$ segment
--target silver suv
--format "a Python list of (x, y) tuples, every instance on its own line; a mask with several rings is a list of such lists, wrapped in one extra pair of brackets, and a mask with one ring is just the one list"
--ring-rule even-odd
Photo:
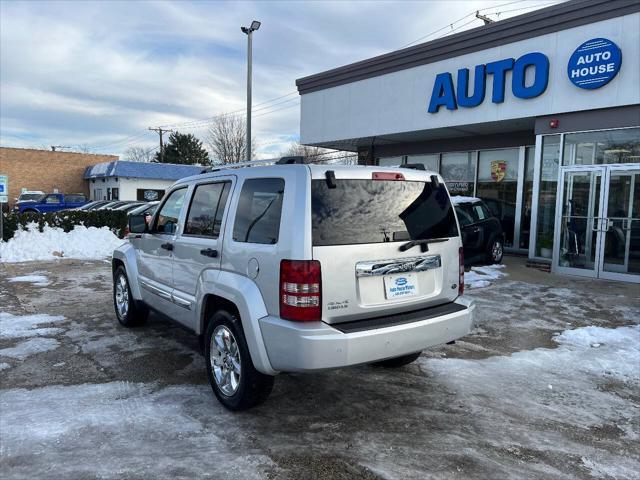
[(130, 216), (128, 242), (115, 250), (113, 257), (114, 302), (118, 321), (127, 328), (145, 323), (150, 308), (164, 314), (200, 336), (211, 386), (220, 403), (232, 410), (245, 409), (264, 401), (272, 389), (274, 376), (281, 372), (310, 372), (373, 362), (394, 368), (417, 360), (422, 349), (454, 340), (467, 334), (472, 326), (475, 306), (462, 296), (464, 286), (462, 245), (456, 215), (444, 182), (437, 174), (413, 169), (351, 166), (288, 164), (235, 169), (223, 169), (179, 180), (170, 188), (150, 222), (142, 216)]

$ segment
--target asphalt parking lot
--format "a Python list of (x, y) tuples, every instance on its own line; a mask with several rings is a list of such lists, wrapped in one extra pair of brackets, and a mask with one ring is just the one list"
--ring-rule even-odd
[[(521, 259), (507, 258), (506, 276), (483, 288), (468, 291), (479, 305), (478, 323), (471, 335), (453, 345), (425, 351), (418, 362), (394, 371), (368, 365), (311, 375), (280, 375), (268, 402), (245, 413), (229, 413), (218, 404), (206, 382), (204, 362), (194, 336), (154, 315), (145, 327), (128, 331), (117, 324), (112, 310), (110, 266), (106, 261), (73, 261), (13, 264), (0, 264), (0, 307), (3, 328), (0, 332), (0, 454), (2, 478), (112, 479), (187, 478), (336, 479), (635, 478), (640, 468), (640, 304), (637, 285), (554, 276), (525, 268)], [(25, 275), (42, 277), (15, 281)]]

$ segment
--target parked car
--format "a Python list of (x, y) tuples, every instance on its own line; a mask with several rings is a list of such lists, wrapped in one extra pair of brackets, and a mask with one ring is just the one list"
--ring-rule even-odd
[(464, 251), (465, 264), (469, 265), (478, 262), (501, 263), (503, 257), (504, 243), (504, 236), (501, 224), (482, 200), (474, 197), (456, 196), (450, 198), (454, 204), (460, 226)]
[(132, 210), (144, 204), (144, 202), (134, 201), (129, 201), (124, 204), (113, 208), (113, 210), (119, 211), (123, 211), (127, 212)]
[(476, 306), (462, 295), (464, 288), (461, 239), (452, 204), (442, 178), (432, 172), (374, 167), (293, 164), (214, 171), (180, 180), (168, 190), (149, 227), (143, 215), (129, 216), (130, 241), (115, 250), (112, 262), (114, 287), (113, 296), (116, 317), (125, 328), (144, 324), (150, 309), (159, 311), (198, 335), (204, 350), (208, 378), (215, 395), (224, 406), (233, 410), (246, 409), (267, 399), (278, 372), (310, 372), (367, 363), (396, 367), (415, 361), (424, 348), (456, 340), (470, 332)]
[(111, 201), (95, 209), (98, 210), (112, 210), (116, 208), (126, 204), (128, 202), (124, 201)]
[(146, 203), (139, 205), (133, 209), (128, 211), (128, 215), (153, 215), (155, 212), (160, 202), (158, 201), (155, 201)]
[(97, 200), (99, 201), (92, 201), (86, 204), (76, 208), (74, 209), (76, 210), (91, 211), (96, 209), (109, 203), (109, 201), (101, 200)]
[(68, 209), (76, 208), (87, 203), (86, 195), (82, 194), (63, 194), (56, 193), (52, 194), (47, 194), (41, 197), (37, 200), (30, 200), (18, 203), (14, 208), (17, 212), (35, 214), (53, 212)]

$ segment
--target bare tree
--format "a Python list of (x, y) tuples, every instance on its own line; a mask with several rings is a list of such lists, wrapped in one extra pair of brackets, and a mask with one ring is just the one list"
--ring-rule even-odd
[(123, 156), (127, 161), (138, 162), (151, 162), (153, 159), (153, 152), (155, 151), (155, 147), (153, 148), (146, 148), (139, 146), (129, 146), (125, 151)]
[(302, 156), (311, 160), (315, 162), (320, 162), (324, 159), (330, 156), (333, 151), (319, 147), (303, 145), (298, 142), (292, 142), (288, 148), (281, 156)]
[[(224, 164), (241, 162), (246, 160), (246, 125), (244, 117), (240, 115), (227, 114), (215, 117), (209, 126), (208, 133), (206, 140), (212, 154), (212, 159), (214, 163), (222, 163)], [(252, 151), (255, 142), (252, 138)]]
[(298, 142), (295, 142), (290, 145), (288, 149), (283, 152), (280, 156), (302, 156), (306, 158), (308, 162), (315, 163), (357, 165), (357, 153), (328, 149), (319, 147), (303, 145)]

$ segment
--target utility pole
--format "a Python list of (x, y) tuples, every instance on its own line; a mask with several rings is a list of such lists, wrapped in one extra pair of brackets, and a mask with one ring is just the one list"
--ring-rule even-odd
[(163, 133), (170, 133), (174, 131), (170, 129), (164, 129), (160, 127), (154, 128), (150, 127), (148, 128), (150, 131), (154, 131), (159, 134), (160, 148), (159, 152), (160, 154), (160, 161), (164, 163), (164, 150), (163, 137)]
[(251, 161), (252, 156), (251, 151), (251, 124), (252, 102), (252, 33), (260, 28), (261, 22), (253, 20), (250, 27), (241, 27), (241, 31), (246, 34), (248, 38), (247, 61), (247, 108), (246, 141), (246, 161)]
[(479, 13), (479, 11), (477, 11), (475, 17), (476, 15), (476, 18), (483, 20), (484, 24), (487, 25), (491, 23), (495, 23), (493, 22), (495, 21), (486, 16)]

